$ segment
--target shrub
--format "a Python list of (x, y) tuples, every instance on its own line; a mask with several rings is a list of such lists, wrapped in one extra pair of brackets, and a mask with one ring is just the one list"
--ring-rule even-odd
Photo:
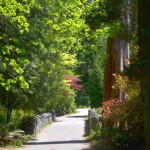
[(20, 146), (24, 143), (30, 139), (31, 139), (31, 136), (29, 135), (25, 135), (24, 131), (20, 130), (17, 129), (13, 130), (14, 126), (12, 123), (6, 124), (2, 124), (1, 122), (0, 127), (0, 146), (9, 146), (7, 145), (16, 146)]
[[(102, 106), (103, 111), (102, 116), (103, 114), (103, 118), (104, 130), (107, 129), (105, 132), (107, 131), (111, 133), (110, 130), (117, 131), (111, 135), (110, 134), (106, 134), (108, 138), (112, 136), (111, 140), (115, 140), (115, 142), (121, 142), (122, 144), (122, 141), (127, 142), (130, 144), (132, 144), (128, 142), (130, 141), (132, 141), (132, 143), (138, 143), (141, 139), (142, 144), (143, 142), (144, 135), (143, 124), (143, 118), (141, 101), (140, 99), (130, 100), (126, 100), (122, 101), (115, 99), (116, 100), (111, 99), (103, 103), (103, 108)], [(126, 140), (126, 138), (129, 139), (133, 139), (131, 140)]]
[(104, 123), (103, 121), (104, 124), (105, 122), (105, 126), (113, 127), (118, 121), (118, 115), (120, 112), (121, 106), (123, 102), (123, 101), (116, 99), (109, 99), (111, 100), (104, 101), (102, 104), (102, 113)]
[(55, 110), (57, 116), (64, 115), (68, 113), (70, 113), (75, 112), (76, 108), (75, 101), (74, 97), (68, 97), (68, 96), (63, 98), (59, 98), (56, 100), (52, 99), (49, 101), (47, 109), (50, 110)]
[(102, 124), (101, 123), (97, 123), (96, 128), (95, 129), (91, 129), (90, 134), (88, 138), (91, 140), (92, 140), (95, 139), (93, 140), (100, 139), (102, 127)]
[(139, 95), (140, 91), (140, 86), (138, 81), (134, 80), (130, 81), (127, 77), (123, 77), (119, 75), (115, 75), (116, 81), (114, 87), (119, 89), (125, 92), (126, 94), (126, 99), (124, 100), (112, 99), (104, 101), (102, 105), (103, 126), (104, 127), (102, 131), (103, 138), (107, 138), (113, 142), (126, 143), (130, 145), (134, 145), (132, 144), (138, 145), (139, 143), (143, 144), (144, 140), (144, 128), (143, 121), (144, 123), (143, 113), (142, 108), (143, 110), (142, 101)]

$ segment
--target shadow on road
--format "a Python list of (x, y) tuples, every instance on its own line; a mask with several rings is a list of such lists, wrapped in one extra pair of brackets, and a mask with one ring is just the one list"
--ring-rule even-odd
[(86, 118), (88, 116), (86, 115), (82, 116), (68, 116), (65, 118)]
[(66, 141), (56, 141), (42, 142), (29, 142), (24, 145), (39, 145), (52, 144), (76, 144), (83, 143), (87, 143), (90, 141), (86, 140), (70, 140)]
[(89, 123), (88, 119), (85, 119), (84, 132), (83, 138), (84, 137), (90, 136), (89, 135), (90, 131), (89, 127)]

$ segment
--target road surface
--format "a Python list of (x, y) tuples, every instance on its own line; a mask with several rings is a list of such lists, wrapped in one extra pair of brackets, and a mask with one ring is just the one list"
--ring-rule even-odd
[(88, 140), (87, 139), (85, 132), (85, 121), (87, 117), (88, 113), (88, 109), (77, 109), (78, 113), (75, 114), (67, 115), (61, 117), (57, 117), (56, 122), (55, 122), (41, 131), (36, 137), (36, 138), (30, 141), (25, 145), (21, 148), (18, 150), (90, 150), (90, 144)]

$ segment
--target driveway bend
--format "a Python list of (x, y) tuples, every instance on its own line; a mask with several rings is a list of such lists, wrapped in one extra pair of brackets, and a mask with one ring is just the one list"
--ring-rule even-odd
[(88, 114), (88, 109), (77, 109), (78, 113), (69, 115), (66, 115), (61, 117), (57, 117), (55, 122), (49, 126), (43, 129), (36, 137), (36, 138), (30, 141), (20, 149), (18, 150), (90, 150), (90, 144), (88, 140), (87, 139), (85, 131), (85, 121)]

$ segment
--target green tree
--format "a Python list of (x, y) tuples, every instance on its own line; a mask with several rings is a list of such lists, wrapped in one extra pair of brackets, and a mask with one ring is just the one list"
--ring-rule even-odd
[[(77, 50), (81, 49), (81, 44), (77, 37), (78, 33), (80, 32), (83, 27), (84, 21), (80, 18), (82, 14), (82, 3), (79, 1), (64, 1), (60, 0), (54, 1), (41, 0), (33, 1), (28, 0), (28, 1), (23, 0), (15, 1), (17, 0), (7, 1), (8, 0), (0, 2), (1, 21), (0, 22), (1, 30), (0, 47), (2, 51), (0, 55), (1, 59), (1, 69), (0, 73), (1, 87), (2, 94), (1, 95), (1, 104), (8, 109), (7, 122), (9, 122), (12, 110), (15, 109), (32, 110), (36, 112), (40, 112), (44, 111), (48, 108), (47, 105), (52, 99), (54, 99), (53, 103), (57, 103), (60, 99), (62, 104), (64, 97), (62, 95), (63, 90), (67, 87), (64, 81), (65, 79), (66, 68), (62, 63), (63, 59), (62, 54), (65, 54), (67, 52), (74, 52)], [(73, 72), (73, 68), (67, 68), (68, 72)]]
[(79, 93), (81, 95), (79, 98), (79, 96), (77, 97), (80, 101), (80, 97), (83, 95), (85, 95), (85, 99), (87, 99), (87, 95), (90, 99), (90, 105), (92, 108), (96, 108), (101, 106), (101, 104), (103, 97), (103, 81), (105, 61), (106, 45), (106, 37), (104, 33), (103, 33), (101, 29), (97, 29), (96, 31), (92, 31), (87, 27), (81, 35), (82, 41), (82, 46), (83, 50), (78, 52), (78, 61), (82, 63), (80, 65), (79, 63), (78, 72), (83, 76), (81, 76), (84, 86), (84, 90), (83, 94)]
[(10, 1), (6, 0), (7, 1), (1, 1), (0, 4), (0, 14), (1, 12), (0, 19), (1, 17), (0, 24), (1, 27), (0, 32), (1, 36), (0, 37), (0, 48), (1, 50), (0, 55), (0, 59), (1, 63), (0, 70), (1, 91), (3, 92), (2, 95), (1, 100), (4, 105), (7, 109), (7, 118), (6, 120), (7, 124), (10, 120), (10, 117), (12, 112), (12, 108), (16, 105), (14, 99), (19, 96), (22, 91), (27, 90), (29, 86), (25, 79), (23, 75), (24, 71), (24, 69), (29, 62), (28, 59), (24, 58), (24, 47), (21, 45), (23, 44), (22, 35), (29, 30), (29, 25), (25, 16), (27, 14), (30, 12), (30, 8), (34, 2), (30, 1), (28, 2), (24, 4), (24, 5), (14, 0)]

